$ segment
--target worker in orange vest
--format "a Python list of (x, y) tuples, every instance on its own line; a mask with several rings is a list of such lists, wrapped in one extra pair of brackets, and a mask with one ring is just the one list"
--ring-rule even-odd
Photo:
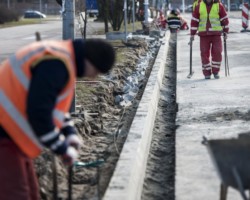
[(74, 88), (76, 77), (94, 77), (100, 73), (105, 73), (109, 71), (113, 65), (115, 60), (115, 53), (113, 47), (104, 40), (98, 39), (90, 39), (86, 40), (42, 41), (33, 43), (22, 48), (12, 55), (1, 64), (0, 71), (0, 161), (0, 200), (39, 200), (38, 184), (33, 165), (32, 159), (37, 157), (45, 147), (49, 148), (55, 154), (60, 155), (63, 161), (67, 165), (72, 165), (77, 158), (80, 141), (75, 131), (73, 122), (68, 114), (74, 94)]

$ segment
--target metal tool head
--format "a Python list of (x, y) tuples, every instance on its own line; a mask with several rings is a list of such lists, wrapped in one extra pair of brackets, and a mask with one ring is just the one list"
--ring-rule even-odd
[(192, 78), (192, 77), (194, 73), (194, 71), (193, 71), (189, 74), (188, 74), (187, 78), (190, 78), (188, 79)]
[(79, 168), (83, 167), (87, 168), (90, 167), (97, 167), (105, 162), (104, 159), (100, 159), (98, 160), (87, 162), (82, 162), (78, 161), (74, 163), (74, 167)]

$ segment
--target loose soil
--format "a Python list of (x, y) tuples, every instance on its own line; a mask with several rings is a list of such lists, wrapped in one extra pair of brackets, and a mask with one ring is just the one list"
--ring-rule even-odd
[(175, 132), (176, 127), (175, 125), (176, 113), (177, 109), (176, 102), (176, 34), (171, 34), (169, 42), (169, 48), (165, 70), (162, 88), (161, 89), (161, 95), (159, 100), (152, 141), (149, 155), (148, 159), (147, 164), (146, 176), (144, 182), (144, 186), (141, 200), (175, 200)]
[[(74, 167), (73, 172), (73, 199), (89, 200), (100, 199), (104, 193), (111, 177), (134, 116), (140, 100), (157, 53), (160, 45), (158, 41), (148, 41), (141, 39), (132, 40), (125, 44), (117, 41), (113, 42), (117, 55), (117, 62), (111, 73), (106, 76), (103, 76), (94, 81), (84, 79), (78, 80), (76, 87), (76, 111), (73, 116), (76, 128), (79, 136), (82, 142), (79, 159), (82, 162), (90, 162), (104, 159), (104, 163), (99, 166), (78, 168)], [(35, 161), (40, 187), (41, 199), (46, 200), (53, 199), (53, 174), (52, 165), (53, 155), (46, 149), (41, 156)], [(148, 65), (145, 71), (145, 78), (138, 83), (139, 91), (131, 103), (126, 106), (122, 106), (115, 100), (118, 95), (122, 96), (125, 92), (124, 87), (127, 81), (127, 78), (136, 72), (138, 63), (146, 59), (149, 59)], [(60, 158), (56, 157), (58, 189), (59, 199), (67, 199), (68, 185), (68, 172), (61, 162)]]

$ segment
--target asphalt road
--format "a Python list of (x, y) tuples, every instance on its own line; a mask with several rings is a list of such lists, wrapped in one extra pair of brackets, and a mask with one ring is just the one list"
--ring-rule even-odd
[(62, 22), (59, 18), (58, 20), (45, 22), (41, 21), (41, 23), (37, 24), (20, 26), (5, 28), (0, 29), (0, 41), (1, 39), (0, 48), (0, 62), (9, 55), (14, 52), (19, 48), (34, 41), (35, 41), (35, 32), (37, 31), (41, 33), (42, 39), (58, 39), (62, 38)]
[[(62, 39), (62, 19), (58, 17), (53, 20), (47, 21), (42, 21), (38, 24), (18, 26), (15, 27), (3, 28), (0, 29), (0, 62), (21, 47), (35, 41), (35, 32), (40, 32), (42, 39)], [(98, 30), (103, 28), (104, 27), (103, 23), (97, 22), (93, 22), (93, 18), (92, 18), (87, 22), (89, 22), (87, 28), (87, 37), (94, 37)], [(76, 18), (75, 27), (75, 32), (76, 38), (80, 38), (81, 36), (80, 32), (78, 28), (78, 23)]]

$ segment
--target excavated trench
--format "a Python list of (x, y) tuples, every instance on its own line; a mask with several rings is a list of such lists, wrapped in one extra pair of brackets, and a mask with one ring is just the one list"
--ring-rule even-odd
[(169, 42), (169, 47), (167, 59), (167, 63), (165, 69), (163, 81), (158, 106), (152, 139), (147, 165), (146, 174), (144, 182), (144, 186), (141, 199), (144, 200), (174, 200), (175, 198), (174, 193), (175, 195), (175, 131), (176, 127), (175, 122), (177, 109), (176, 98), (176, 34), (171, 34)]
[[(102, 77), (95, 81), (87, 80), (78, 80), (76, 91), (76, 100), (77, 110), (74, 116), (74, 120), (77, 131), (83, 145), (81, 146), (79, 160), (85, 163), (100, 161), (104, 161), (100, 166), (80, 167), (74, 167), (72, 181), (72, 199), (90, 200), (101, 199), (112, 175), (121, 150), (126, 139), (130, 126), (132, 122), (152, 68), (156, 56), (160, 46), (160, 42), (156, 40), (152, 41), (140, 40), (133, 40), (126, 44), (121, 43), (117, 44), (113, 44), (116, 49), (118, 57), (116, 66), (108, 76)], [(54, 199), (53, 194), (54, 190), (53, 185), (52, 154), (45, 150), (42, 155), (36, 161), (37, 174), (39, 179), (40, 187), (41, 199), (46, 200)], [(58, 190), (58, 199), (68, 199), (68, 171), (63, 165), (60, 159), (56, 159)]]
[[(85, 80), (79, 80), (76, 91), (77, 103), (77, 110), (74, 119), (77, 130), (83, 144), (80, 150), (80, 156), (79, 160), (86, 163), (98, 161), (105, 161), (99, 166), (94, 165), (89, 167), (75, 167), (73, 171), (72, 184), (72, 200), (100, 200), (104, 194), (111, 178), (124, 143), (125, 141), (145, 87), (160, 45), (159, 41), (134, 41), (129, 46), (131, 47), (118, 45), (117, 52), (125, 56), (122, 61), (117, 63), (111, 74), (95, 81)], [(144, 200), (175, 200), (175, 187), (175, 121), (177, 109), (176, 98), (176, 34), (171, 34), (169, 41), (169, 46), (166, 63), (157, 111), (148, 161), (141, 199)], [(53, 172), (51, 167), (52, 155), (45, 151), (41, 157), (35, 161), (36, 163), (41, 190), (41, 199), (46, 200), (54, 199), (53, 196), (54, 189), (52, 184)], [(58, 199), (67, 199), (68, 191), (68, 172), (59, 159), (57, 159)]]

